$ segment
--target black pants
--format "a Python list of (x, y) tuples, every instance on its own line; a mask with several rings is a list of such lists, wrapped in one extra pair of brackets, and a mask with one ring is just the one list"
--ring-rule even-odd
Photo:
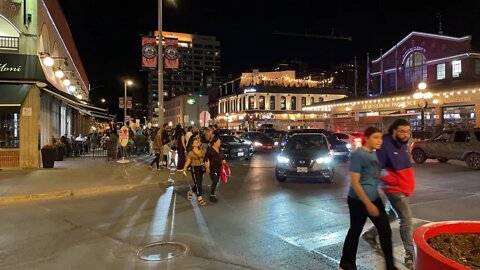
[(196, 196), (202, 196), (203, 189), (202, 186), (203, 181), (204, 167), (202, 166), (191, 166), (191, 171), (192, 177), (194, 184), (192, 190), (194, 192), (198, 195)]
[(216, 172), (210, 171), (210, 177), (212, 182), (211, 187), (211, 196), (215, 196), (216, 195), (216, 191), (219, 183), (220, 176), (220, 172)]
[(340, 264), (340, 267), (345, 270), (356, 270), (356, 255), (360, 236), (366, 220), (368, 216), (379, 232), (380, 243), (386, 262), (387, 270), (391, 270), (396, 269), (394, 265), (390, 224), (382, 202), (380, 198), (373, 202), (379, 210), (380, 214), (378, 217), (369, 216), (366, 208), (364, 204), (361, 200), (355, 199), (348, 197), (348, 203), (350, 214), (350, 228), (346, 237), (343, 248), (343, 252)]
[(160, 159), (160, 153), (155, 153), (155, 159), (151, 162), (150, 166), (152, 166), (155, 162), (158, 170), (160, 167), (159, 163)]

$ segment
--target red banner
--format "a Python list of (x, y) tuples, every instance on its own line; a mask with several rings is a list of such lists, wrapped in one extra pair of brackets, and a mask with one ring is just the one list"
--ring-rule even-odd
[(179, 58), (178, 43), (178, 39), (166, 38), (165, 37), (165, 41), (164, 58), (165, 68), (176, 69), (180, 68), (179, 67)]
[(133, 108), (132, 104), (133, 105), (132, 101), (132, 97), (131, 96), (127, 96), (127, 103), (126, 101), (127, 107), (128, 109), (132, 109)]
[(142, 37), (142, 68), (153, 69), (157, 68), (157, 45), (156, 38), (152, 37)]
[(125, 102), (124, 97), (119, 97), (119, 108), (123, 109), (125, 105)]

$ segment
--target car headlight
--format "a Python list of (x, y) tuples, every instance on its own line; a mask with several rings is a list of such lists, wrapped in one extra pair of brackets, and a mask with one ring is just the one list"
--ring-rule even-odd
[(283, 163), (288, 163), (289, 161), (289, 159), (287, 157), (279, 155), (277, 158), (278, 162)]
[(352, 145), (349, 143), (347, 143), (346, 146), (348, 149), (352, 149)]
[(275, 146), (278, 146), (278, 142), (276, 140), (274, 143)]
[(317, 163), (322, 164), (326, 164), (331, 162), (332, 160), (333, 159), (329, 156), (325, 156), (327, 157), (321, 157), (317, 159), (316, 160)]
[(254, 145), (257, 146), (262, 146), (263, 144), (258, 142), (254, 142)]

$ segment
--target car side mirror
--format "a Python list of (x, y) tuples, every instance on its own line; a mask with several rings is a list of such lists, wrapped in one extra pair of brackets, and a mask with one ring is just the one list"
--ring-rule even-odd
[(241, 142), (244, 143), (246, 141), (242, 139)]

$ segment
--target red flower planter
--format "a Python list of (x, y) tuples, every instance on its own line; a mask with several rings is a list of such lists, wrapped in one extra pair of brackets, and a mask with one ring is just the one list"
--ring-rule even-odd
[(456, 262), (444, 256), (429, 246), (427, 240), (440, 234), (447, 233), (455, 234), (472, 233), (480, 233), (480, 221), (452, 221), (448, 222), (442, 222), (430, 223), (420, 227), (414, 231), (413, 236), (416, 247), (416, 257), (415, 270), (469, 270), (472, 269)]

